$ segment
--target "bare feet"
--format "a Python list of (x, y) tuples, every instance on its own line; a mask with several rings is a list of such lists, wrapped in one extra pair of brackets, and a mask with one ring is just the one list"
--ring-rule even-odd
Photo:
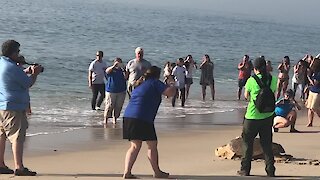
[(124, 174), (123, 177), (125, 179), (138, 179), (136, 176), (130, 173), (126, 173), (128, 174)]
[(313, 126), (312, 123), (309, 123), (309, 125), (308, 123), (306, 127), (312, 127)]
[(169, 177), (169, 173), (168, 173), (161, 171), (158, 173), (153, 175), (154, 178), (168, 178)]

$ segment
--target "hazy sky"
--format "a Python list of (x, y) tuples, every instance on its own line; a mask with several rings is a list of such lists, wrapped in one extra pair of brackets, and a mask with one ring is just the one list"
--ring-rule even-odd
[(152, 6), (156, 7), (158, 6), (171, 8), (186, 9), (192, 9), (196, 11), (208, 11), (212, 13), (224, 15), (239, 16), (243, 15), (248, 16), (254, 18), (260, 18), (273, 20), (275, 21), (293, 24), (300, 24), (315, 25), (320, 26), (320, 0), (157, 0), (114, 0), (115, 2), (119, 2), (129, 4), (140, 4), (143, 6)]

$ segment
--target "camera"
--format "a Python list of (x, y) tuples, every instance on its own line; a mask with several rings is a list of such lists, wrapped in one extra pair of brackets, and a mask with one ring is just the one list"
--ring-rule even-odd
[(39, 64), (41, 69), (40, 72), (44, 72), (44, 66), (43, 68), (40, 64), (36, 63), (31, 63), (23, 62), (28, 65), (39, 66)]

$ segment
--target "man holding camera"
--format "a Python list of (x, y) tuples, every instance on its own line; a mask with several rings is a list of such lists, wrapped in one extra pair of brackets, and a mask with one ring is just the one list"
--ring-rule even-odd
[[(2, 45), (2, 55), (0, 58), (0, 174), (14, 174), (17, 176), (35, 176), (36, 172), (31, 171), (23, 165), (23, 148), (26, 135), (26, 129), (28, 128), (28, 124), (25, 110), (26, 110), (30, 101), (29, 89), (35, 82), (38, 75), (44, 68), (39, 65), (33, 65), (27, 68), (26, 71), (31, 71), (31, 75), (29, 77), (22, 68), (16, 64), (20, 62), (19, 53), (20, 44), (14, 40), (7, 40)], [(15, 171), (7, 167), (4, 162), (5, 143), (7, 138), (11, 142), (14, 160)]]

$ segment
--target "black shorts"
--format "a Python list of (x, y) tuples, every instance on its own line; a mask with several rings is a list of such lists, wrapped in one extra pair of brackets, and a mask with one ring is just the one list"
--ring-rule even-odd
[(247, 79), (239, 79), (238, 82), (238, 87), (242, 88), (243, 87), (244, 87), (247, 81)]
[(139, 119), (123, 117), (123, 139), (128, 139), (129, 141), (133, 140), (150, 141), (156, 141), (157, 139), (157, 137), (154, 125), (153, 123), (149, 123), (141, 120)]

